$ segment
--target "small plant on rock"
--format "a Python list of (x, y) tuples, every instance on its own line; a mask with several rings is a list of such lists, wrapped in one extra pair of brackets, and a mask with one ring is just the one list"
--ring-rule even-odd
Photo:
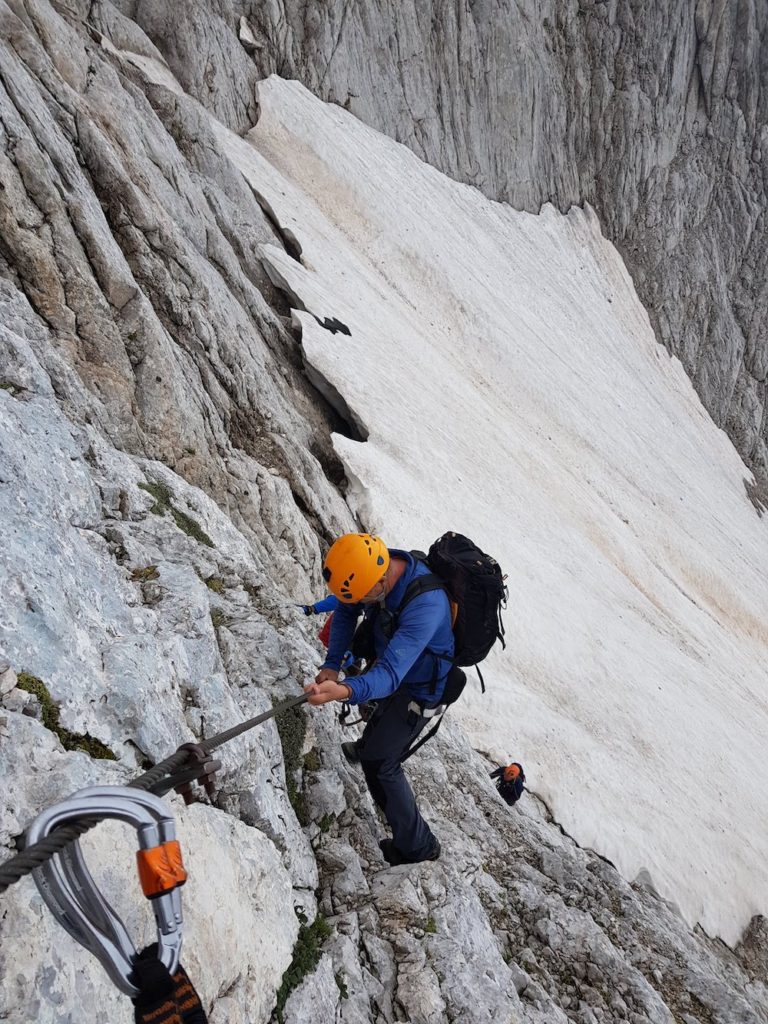
[(284, 1020), (283, 1011), (288, 997), (307, 975), (313, 971), (319, 962), (322, 952), (322, 945), (331, 933), (331, 929), (324, 917), (319, 914), (311, 925), (301, 924), (291, 964), (283, 976), (282, 983), (277, 994), (277, 1000), (273, 1015), (282, 1024)]
[(310, 772), (316, 772), (320, 770), (321, 764), (319, 754), (316, 747), (312, 747), (304, 756), (303, 763), (304, 770)]
[(151, 581), (159, 578), (159, 573), (156, 565), (149, 565), (144, 567), (134, 569), (131, 574), (130, 581), (142, 583)]
[[(276, 716), (275, 720), (282, 746), (288, 798), (302, 827), (310, 824), (304, 795), (295, 781), (302, 764), (301, 752), (306, 734), (306, 718), (299, 706), (285, 710)], [(279, 700), (273, 698), (273, 703), (278, 704)]]
[(162, 516), (167, 512), (171, 514), (176, 524), (180, 530), (200, 543), (212, 548), (214, 544), (210, 538), (202, 529), (197, 522), (185, 513), (179, 510), (173, 505), (171, 492), (165, 485), (156, 483), (139, 483), (138, 487), (151, 495), (154, 499), (154, 504), (150, 509), (150, 513)]
[(96, 759), (117, 760), (115, 754), (102, 742), (88, 734), (81, 735), (69, 731), (60, 724), (59, 715), (59, 706), (52, 698), (45, 684), (39, 678), (22, 670), (17, 677), (18, 688), (34, 695), (39, 701), (42, 714), (42, 724), (57, 736), (63, 747), (70, 751), (81, 751)]

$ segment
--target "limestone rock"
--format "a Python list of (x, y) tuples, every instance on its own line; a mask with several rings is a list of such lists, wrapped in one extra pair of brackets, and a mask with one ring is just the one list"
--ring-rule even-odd
[[(765, 436), (764, 176), (768, 162), (764, 101), (749, 70), (764, 60), (765, 14), (752, 0), (742, 3), (737, 34), (729, 6), (681, 3), (639, 13), (626, 3), (413, 5), (199, 3), (0, 0), (0, 645), (0, 779), (0, 842), (5, 860), (38, 810), (89, 783), (126, 783), (147, 760), (261, 712), (312, 677), (320, 660), (313, 629), (292, 606), (320, 594), (320, 544), (355, 525), (329, 432), (360, 432), (307, 381), (291, 313), (258, 258), (263, 245), (296, 249), (222, 150), (206, 108), (237, 131), (249, 131), (258, 116), (255, 86), (262, 74), (279, 68), (394, 135), (454, 175), (523, 206), (591, 199), (623, 252), (667, 342), (682, 353), (708, 402), (759, 463)], [(287, 999), (286, 1021), (339, 1020), (348, 1024), (459, 1020), (466, 1024), (579, 1020), (761, 1022), (767, 1002), (765, 928), (757, 921), (735, 955), (686, 926), (674, 909), (565, 837), (530, 794), (513, 810), (499, 800), (480, 757), (452, 722), (407, 765), (420, 803), (444, 846), (440, 862), (388, 870), (377, 847), (384, 828), (359, 775), (338, 752), (343, 737), (331, 709), (315, 709), (289, 766), (274, 723), (223, 748), (217, 804), (174, 808), (192, 877), (183, 894), (187, 924), (184, 961), (215, 1023), (268, 1022), (303, 916), (312, 920), (320, 903), (333, 926), (317, 967)], [(93, 1011), (110, 1021), (130, 1020), (130, 1004), (55, 923), (27, 878), (0, 896), (0, 996), (7, 1021), (51, 1024)], [(95, 872), (139, 943), (152, 937), (148, 909), (133, 889), (133, 847), (122, 832), (104, 824), (83, 840)], [(65, 750), (43, 723), (21, 713), (28, 696), (12, 685), (21, 670), (43, 680), (68, 731), (94, 736), (114, 751), (116, 763)], [(285, 774), (305, 791), (300, 826)], [(320, 769), (304, 771), (300, 760), (311, 746), (320, 752)]]
[(306, 1021), (315, 1020), (332, 1021), (336, 1019), (336, 1012), (340, 997), (339, 987), (336, 981), (330, 956), (324, 954), (315, 970), (307, 976), (289, 997), (286, 1003), (283, 1017), (285, 1024), (302, 1024)]
[(333, 816), (338, 816), (346, 809), (343, 784), (335, 772), (327, 770), (321, 770), (314, 774), (309, 784), (310, 797), (313, 814), (319, 816), (318, 820)]
[(11, 667), (7, 662), (0, 662), (0, 698), (9, 693), (15, 688), (17, 681), (17, 676)]

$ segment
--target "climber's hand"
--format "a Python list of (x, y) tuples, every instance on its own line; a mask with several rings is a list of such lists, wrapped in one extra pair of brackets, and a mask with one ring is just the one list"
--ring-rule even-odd
[(351, 695), (351, 688), (347, 685), (343, 683), (339, 683), (334, 679), (325, 678), (323, 681), (310, 684), (304, 688), (305, 692), (309, 694), (308, 703), (315, 706), (324, 704), (333, 701), (341, 701), (348, 700)]

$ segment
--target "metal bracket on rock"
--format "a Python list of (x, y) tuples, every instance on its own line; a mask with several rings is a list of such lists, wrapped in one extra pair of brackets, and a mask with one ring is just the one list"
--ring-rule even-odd
[(208, 797), (212, 801), (216, 793), (216, 773), (222, 768), (222, 762), (212, 758), (211, 754), (199, 743), (185, 743), (178, 748), (178, 752), (186, 752), (190, 763), (180, 771), (176, 779), (171, 777), (168, 781), (183, 798), (187, 806), (199, 800), (193, 789), (193, 782), (197, 781), (198, 785), (203, 787)]

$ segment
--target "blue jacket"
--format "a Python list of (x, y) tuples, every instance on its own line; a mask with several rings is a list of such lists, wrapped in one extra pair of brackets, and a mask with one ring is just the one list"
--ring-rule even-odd
[(336, 610), (340, 603), (339, 599), (333, 595), (330, 595), (325, 598), (316, 602), (311, 606), (316, 614), (328, 612), (332, 613)]
[[(390, 696), (404, 683), (414, 698), (427, 703), (437, 703), (442, 695), (454, 650), (450, 603), (444, 590), (434, 590), (421, 595), (409, 602), (400, 615), (396, 632), (389, 640), (382, 631), (378, 618), (374, 629), (374, 642), (377, 658), (375, 666), (363, 675), (344, 680), (353, 692), (349, 703), (357, 704)], [(323, 667), (339, 670), (345, 652), (349, 649), (358, 618), (365, 608), (363, 604), (347, 605), (340, 603), (334, 614), (327, 658)], [(408, 566), (385, 601), (385, 607), (395, 614), (407, 589), (414, 577), (430, 573), (428, 567), (405, 551), (390, 548), (390, 556), (407, 560)]]

